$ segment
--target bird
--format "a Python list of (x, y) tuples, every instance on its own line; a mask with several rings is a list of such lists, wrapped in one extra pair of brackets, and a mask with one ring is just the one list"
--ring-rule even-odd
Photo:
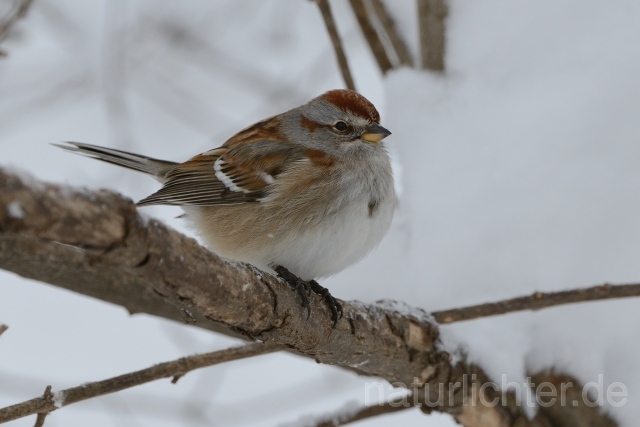
[(362, 95), (352, 90), (337, 89), (326, 92), (303, 105), (257, 122), (234, 135), (221, 146), (197, 155), (182, 163), (167, 161), (101, 146), (69, 141), (56, 145), (69, 151), (151, 175), (163, 185), (159, 190), (138, 202), (137, 206), (162, 205), (180, 206), (190, 227), (208, 248), (222, 257), (251, 264), (261, 270), (279, 275), (299, 294), (308, 317), (311, 311), (307, 296), (312, 291), (322, 296), (332, 312), (333, 328), (342, 314), (342, 306), (316, 279), (326, 278), (359, 261), (378, 245), (390, 227), (396, 203), (391, 162), (383, 140), (392, 133), (380, 124), (380, 116), (373, 104)]

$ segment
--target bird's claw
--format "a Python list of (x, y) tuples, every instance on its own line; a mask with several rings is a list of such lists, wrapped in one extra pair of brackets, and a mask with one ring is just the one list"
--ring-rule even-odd
[(280, 277), (289, 285), (291, 289), (297, 292), (301, 299), (301, 306), (307, 309), (307, 320), (310, 317), (311, 309), (308, 297), (311, 291), (309, 283), (299, 278), (284, 267), (279, 266), (274, 269)]
[(332, 313), (333, 328), (335, 328), (339, 319), (341, 319), (343, 315), (343, 311), (342, 306), (331, 294), (328, 289), (322, 286), (314, 280), (310, 280), (309, 285), (310, 289), (315, 293), (321, 296), (325, 301), (325, 302), (330, 309)]
[(291, 288), (298, 293), (302, 301), (301, 303), (302, 307), (307, 309), (307, 320), (310, 317), (311, 309), (308, 297), (312, 291), (323, 298), (332, 313), (331, 319), (333, 328), (335, 328), (339, 319), (342, 318), (343, 312), (342, 306), (330, 293), (328, 289), (322, 286), (314, 280), (308, 282), (301, 279), (282, 266), (279, 266), (275, 268), (276, 273), (283, 279), (284, 279)]

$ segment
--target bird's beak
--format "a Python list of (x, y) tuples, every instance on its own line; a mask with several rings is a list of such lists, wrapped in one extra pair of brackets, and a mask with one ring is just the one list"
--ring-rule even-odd
[(385, 128), (377, 124), (373, 124), (366, 129), (365, 133), (362, 134), (362, 138), (366, 141), (374, 143), (378, 143), (386, 137), (392, 134), (391, 132)]

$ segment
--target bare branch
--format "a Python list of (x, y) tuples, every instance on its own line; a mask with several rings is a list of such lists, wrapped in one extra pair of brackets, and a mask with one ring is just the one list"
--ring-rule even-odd
[[(42, 427), (46, 418), (50, 411), (43, 412), (37, 413), (36, 423), (35, 421), (34, 427)], [(45, 390), (42, 399), (48, 402), (52, 402), (55, 406), (55, 402), (53, 401), (54, 397), (53, 393), (51, 391), (51, 385), (48, 385)], [(27, 414), (30, 415), (32, 414)]]
[(435, 312), (431, 313), (438, 323), (444, 324), (528, 310), (537, 310), (562, 305), (591, 301), (619, 298), (636, 297), (640, 296), (640, 284), (633, 284), (615, 285), (605, 284), (587, 288), (548, 293), (536, 292), (529, 296), (518, 297), (498, 302), (477, 305)]
[(9, 327), (7, 325), (1, 324), (0, 325), (0, 335), (2, 335)]
[(420, 43), (421, 59), (422, 68), (434, 71), (443, 71), (445, 67), (444, 61), (445, 49), (446, 45), (445, 22), (448, 12), (448, 8), (445, 0), (418, 0), (418, 12)]
[(170, 229), (158, 221), (141, 217), (130, 200), (109, 191), (92, 192), (30, 181), (0, 170), (0, 267), (18, 274), (121, 305), (133, 312), (144, 312), (181, 321), (180, 309), (189, 310), (199, 327), (214, 330), (233, 330), (237, 335), (281, 344), (298, 353), (325, 363), (359, 367), (360, 372), (410, 384), (416, 374), (435, 363), (448, 364), (448, 356), (436, 350), (437, 326), (422, 318), (359, 302), (342, 302), (344, 315), (333, 330), (330, 311), (319, 295), (310, 295), (312, 314), (308, 321), (297, 296), (287, 284), (250, 266), (226, 261), (200, 246), (196, 241)]
[[(482, 394), (491, 392), (478, 387), (454, 391), (470, 377), (479, 385), (491, 382), (481, 369), (462, 360), (453, 366), (449, 354), (439, 348), (439, 329), (427, 314), (416, 309), (409, 312), (360, 303), (341, 301), (344, 315), (333, 329), (328, 309), (319, 296), (311, 295), (312, 316), (308, 321), (296, 294), (283, 282), (249, 266), (225, 261), (188, 238), (152, 219), (141, 218), (131, 200), (105, 190), (94, 192), (47, 184), (0, 169), (0, 267), (24, 276), (127, 307), (131, 312), (143, 312), (176, 320), (181, 320), (181, 311), (199, 327), (221, 331), (263, 341), (324, 363), (346, 367), (365, 375), (377, 376), (412, 390), (424, 410), (436, 410), (454, 415), (466, 427), (482, 427), (481, 419), (497, 420), (492, 426), (514, 426), (526, 417), (523, 408), (512, 395), (504, 405), (490, 405), (491, 399), (482, 399)], [(39, 398), (31, 401), (32, 413), (52, 411), (50, 404)], [(84, 395), (70, 389), (65, 399), (67, 403)]]
[[(4, 41), (9, 35), (11, 31), (18, 21), (24, 17), (25, 17), (33, 1), (34, 0), (14, 0), (11, 9), (7, 15), (0, 20), (0, 42)], [(0, 57), (6, 56), (6, 52), (0, 49)]]
[(36, 421), (34, 425), (34, 427), (43, 427), (45, 419), (49, 413), (50, 412), (46, 412), (42, 413), (38, 413), (37, 416)]
[[(360, 408), (354, 408), (352, 403), (347, 404), (333, 413), (319, 417), (317, 416), (304, 416), (303, 419), (308, 420), (309, 418), (318, 420), (313, 425), (316, 427), (337, 427), (353, 423), (364, 419), (382, 415), (389, 414), (415, 407), (411, 394), (376, 405), (365, 406)], [(311, 422), (307, 421), (305, 424), (311, 425)]]
[(393, 68), (393, 66), (385, 50), (384, 46), (369, 17), (363, 0), (350, 0), (351, 6), (355, 14), (364, 36), (367, 41), (378, 64), (383, 74)]
[(30, 7), (34, 0), (14, 0), (13, 5), (10, 12), (0, 21), (0, 42), (6, 39), (12, 28), (16, 23), (17, 21), (26, 16), (27, 13)]
[(112, 393), (163, 378), (178, 377), (197, 369), (222, 363), (274, 352), (280, 350), (279, 346), (272, 344), (249, 344), (244, 346), (181, 358), (173, 361), (163, 363), (141, 370), (100, 381), (87, 383), (79, 386), (52, 393), (50, 385), (45, 392), (44, 396), (0, 409), (0, 424), (34, 414), (39, 414), (37, 419), (44, 421), (44, 416), (49, 413), (64, 406), (92, 398)]
[(381, 25), (388, 37), (401, 65), (413, 66), (413, 61), (405, 42), (401, 35), (397, 32), (395, 24), (384, 4), (381, 0), (372, 0), (373, 9)]
[(334, 414), (323, 419), (316, 424), (316, 427), (337, 427), (353, 423), (364, 419), (397, 412), (415, 407), (408, 402), (412, 401), (411, 395), (389, 401), (377, 405), (372, 405), (363, 407), (354, 411), (348, 406), (345, 411), (339, 410)]
[(334, 21), (329, 2), (328, 0), (316, 0), (324, 21), (332, 43), (343, 78), (348, 89), (356, 90), (354, 82), (352, 78), (345, 53)]

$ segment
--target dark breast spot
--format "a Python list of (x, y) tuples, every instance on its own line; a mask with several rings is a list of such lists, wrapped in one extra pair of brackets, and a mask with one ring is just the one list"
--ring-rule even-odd
[(368, 215), (370, 218), (374, 216), (377, 211), (379, 207), (379, 201), (375, 199), (371, 199), (368, 203)]

